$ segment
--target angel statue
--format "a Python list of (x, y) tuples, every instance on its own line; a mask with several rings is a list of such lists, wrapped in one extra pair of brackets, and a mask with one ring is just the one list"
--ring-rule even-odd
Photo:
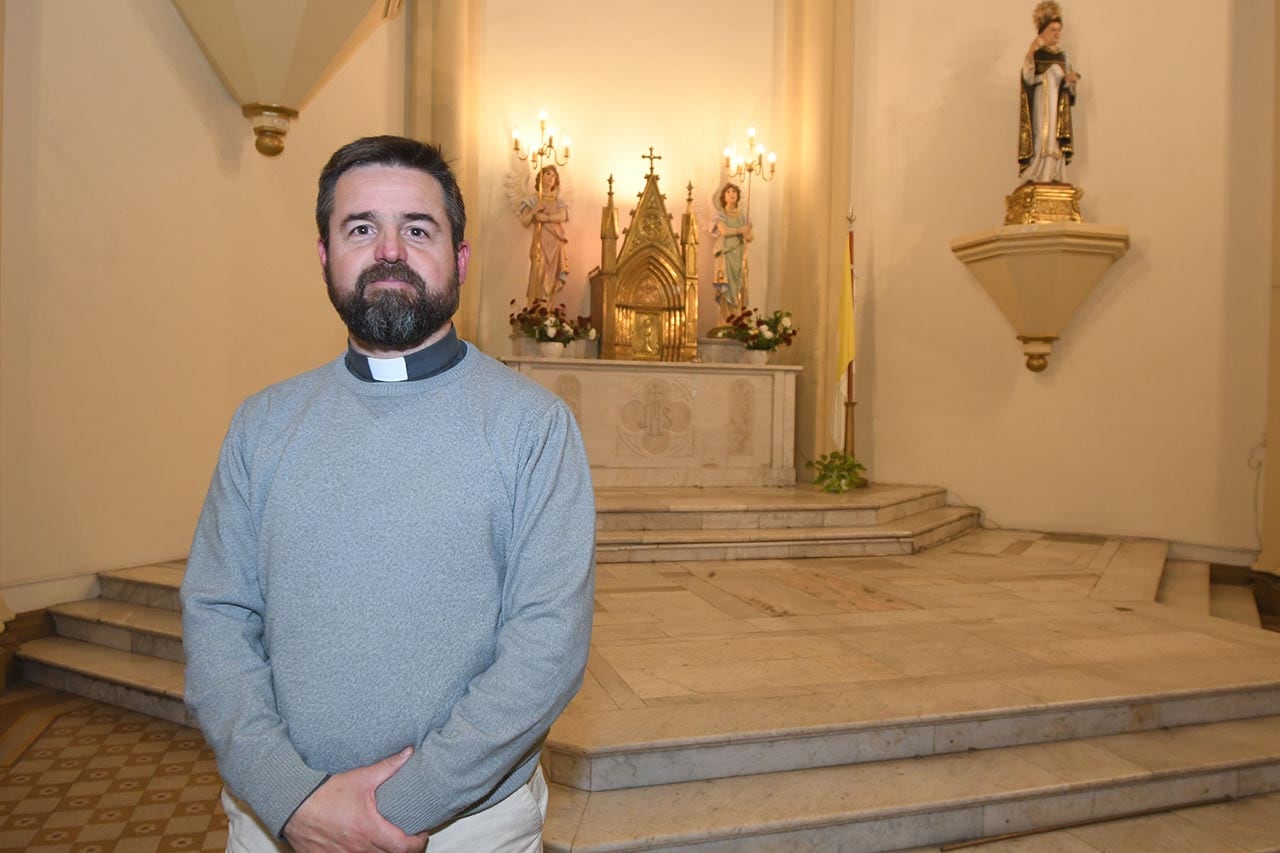
[(710, 232), (715, 239), (714, 250), (715, 263), (713, 285), (721, 323), (726, 323), (729, 317), (746, 309), (748, 273), (747, 244), (754, 239), (751, 223), (747, 212), (739, 208), (741, 189), (733, 182), (725, 182), (714, 199), (715, 213)]
[(559, 171), (555, 165), (546, 165), (537, 172), (530, 191), (528, 169), (518, 169), (524, 176), (523, 186), (514, 186), (518, 179), (508, 175), (508, 194), (513, 210), (519, 218), (522, 225), (532, 229), (529, 255), (530, 259), (527, 294), (527, 302), (542, 299), (550, 302), (555, 294), (562, 289), (568, 278), (567, 240), (565, 225), (569, 218), (569, 206), (561, 196), (561, 183)]
[(1061, 6), (1053, 0), (1046, 0), (1036, 5), (1032, 18), (1038, 33), (1025, 56), (1021, 73), (1019, 152), (1020, 176), (1027, 182), (1064, 182), (1066, 165), (1074, 154), (1071, 110), (1076, 100), (1076, 85), (1081, 76), (1071, 68), (1066, 54), (1059, 44), (1063, 26)]

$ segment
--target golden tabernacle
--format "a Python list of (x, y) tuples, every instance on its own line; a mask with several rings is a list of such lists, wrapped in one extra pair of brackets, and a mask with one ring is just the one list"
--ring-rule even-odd
[(613, 202), (613, 177), (609, 178), (608, 201), (602, 212), (601, 240), (602, 246), (601, 265), (590, 273), (591, 315), (601, 323), (600, 357), (606, 359), (657, 361), (692, 361), (697, 355), (697, 228), (692, 206), (692, 183), (688, 188), (688, 196), (679, 237), (673, 229), (652, 163), (659, 158), (650, 147), (648, 175), (619, 252), (617, 245), (619, 234), (617, 211)]

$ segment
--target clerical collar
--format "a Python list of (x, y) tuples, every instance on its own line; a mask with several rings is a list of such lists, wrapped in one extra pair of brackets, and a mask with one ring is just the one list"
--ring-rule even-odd
[(455, 329), (451, 327), (445, 336), (438, 341), (423, 349), (403, 357), (385, 358), (371, 358), (356, 351), (350, 344), (345, 359), (346, 366), (352, 374), (366, 382), (382, 382), (415, 381), (428, 378), (444, 372), (458, 364), (465, 355), (466, 347), (458, 338)]

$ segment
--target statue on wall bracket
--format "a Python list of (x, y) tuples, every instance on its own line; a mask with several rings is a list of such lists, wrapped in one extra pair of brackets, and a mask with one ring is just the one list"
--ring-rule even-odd
[(1047, 0), (1036, 5), (1033, 17), (1037, 34), (1026, 55), (1022, 71), (1018, 157), (1023, 184), (1006, 198), (1005, 225), (951, 239), (951, 251), (964, 263), (1009, 322), (1021, 347), (1027, 369), (1035, 374), (1047, 371), (1054, 344), (1081, 304), (1130, 246), (1130, 234), (1126, 226), (1083, 223), (1079, 203), (1084, 191), (1065, 181), (1065, 168), (1076, 152), (1071, 113), (1081, 75), (1073, 70), (1058, 42), (1062, 31), (1062, 10), (1058, 3)]
[(1053, 0), (1046, 0), (1036, 6), (1032, 16), (1037, 33), (1026, 54), (1021, 71), (1018, 149), (1019, 175), (1025, 182), (1006, 199), (1006, 224), (1026, 224), (1039, 222), (1082, 221), (1079, 204), (1084, 191), (1065, 181), (1065, 170), (1075, 152), (1072, 112), (1081, 75), (1072, 68), (1066, 53), (1060, 44), (1063, 26), (1061, 6)]

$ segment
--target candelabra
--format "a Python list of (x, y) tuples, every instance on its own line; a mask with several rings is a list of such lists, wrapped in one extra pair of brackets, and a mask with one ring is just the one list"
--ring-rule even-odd
[(766, 154), (766, 147), (757, 141), (755, 128), (750, 126), (747, 130), (747, 143), (745, 156), (738, 154), (733, 146), (726, 146), (723, 151), (724, 167), (728, 178), (735, 179), (740, 183), (745, 184), (745, 208), (749, 216), (752, 179), (756, 177), (765, 182), (772, 180), (776, 172), (777, 157), (776, 152), (770, 151)]
[(557, 129), (551, 128), (548, 132), (547, 123), (547, 113), (543, 110), (539, 114), (539, 146), (532, 150), (522, 148), (519, 127), (512, 131), (513, 149), (518, 159), (529, 162), (531, 172), (536, 175), (545, 167), (550, 165), (565, 166), (569, 160), (571, 139), (566, 136), (561, 147), (557, 149), (556, 143)]

